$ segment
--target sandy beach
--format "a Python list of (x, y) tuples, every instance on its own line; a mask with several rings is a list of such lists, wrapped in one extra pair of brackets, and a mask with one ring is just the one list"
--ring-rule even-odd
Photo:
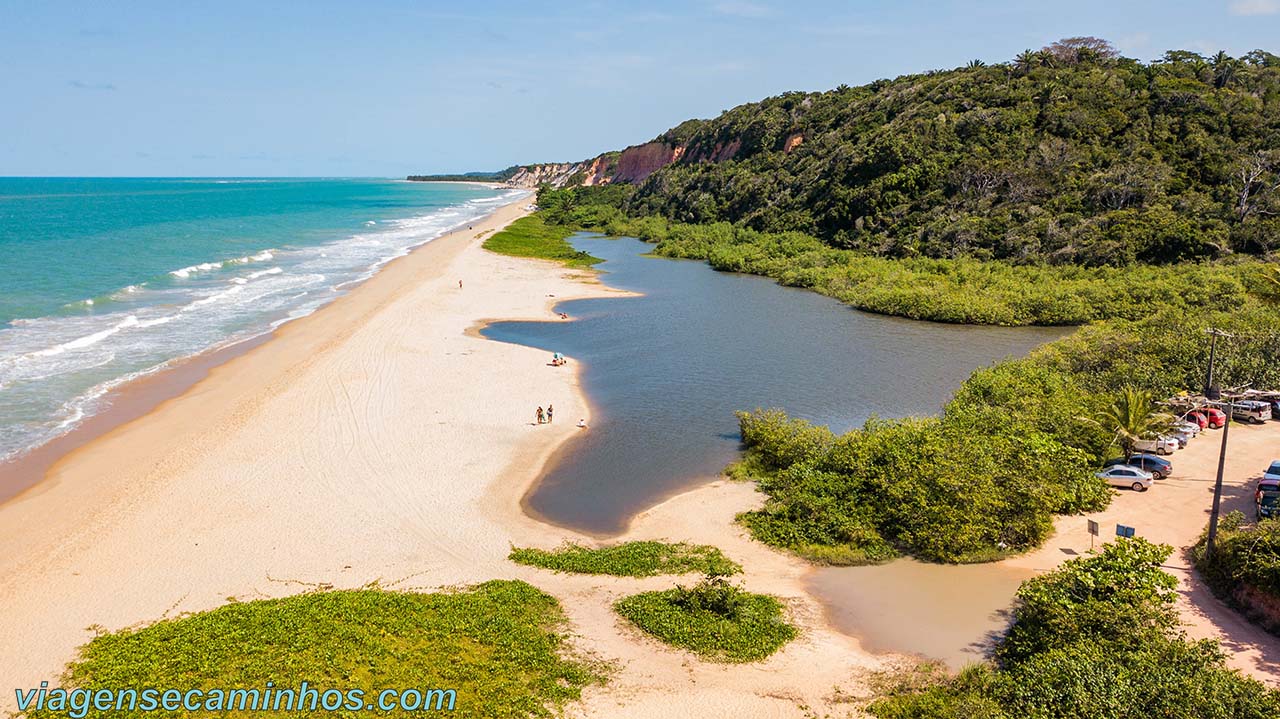
[[(282, 596), (318, 587), (359, 587), (376, 581), (391, 588), (428, 590), (498, 578), (521, 578), (560, 598), (570, 619), (575, 646), (617, 667), (607, 687), (592, 687), (567, 712), (582, 717), (729, 717), (854, 716), (868, 675), (911, 660), (864, 651), (856, 639), (836, 631), (804, 584), (811, 566), (755, 543), (733, 521), (734, 515), (763, 501), (752, 485), (715, 480), (637, 515), (622, 539), (664, 539), (715, 544), (745, 567), (744, 586), (782, 597), (802, 635), (766, 661), (746, 666), (711, 664), (647, 638), (612, 614), (611, 603), (627, 593), (671, 586), (673, 578), (629, 579), (560, 575), (511, 564), (505, 557), (513, 544), (552, 547), (566, 540), (595, 541), (524, 515), (519, 503), (545, 463), (591, 411), (578, 383), (578, 364), (551, 368), (545, 352), (483, 339), (476, 330), (499, 318), (559, 321), (550, 308), (565, 298), (618, 296), (587, 272), (489, 253), (480, 247), (483, 237), (523, 214), (524, 198), (472, 226), (426, 244), (313, 315), (283, 326), (273, 338), (211, 369), (205, 378), (152, 411), (89, 441), (52, 465), (45, 480), (0, 507), (0, 637), (0, 672), (14, 688), (52, 682), (98, 627), (114, 630), (240, 600)], [(1203, 526), (1204, 480), (1215, 456), (1216, 440), (1204, 437), (1175, 458), (1180, 471), (1147, 494), (1123, 493), (1098, 521), (1135, 523), (1144, 536), (1185, 547)], [(1272, 679), (1276, 649), (1199, 588), (1177, 556), (1191, 633), (1227, 641), (1235, 667)], [(1083, 517), (1060, 518), (1056, 536), (1041, 550), (1008, 562), (1042, 572), (1088, 549)], [(1232, 430), (1240, 461), (1229, 477), (1231, 509), (1271, 445), (1268, 428)], [(533, 409), (554, 403), (557, 423), (537, 426)]]
[[(561, 299), (612, 294), (593, 275), (542, 262), (498, 256), (481, 249), (482, 237), (523, 214), (527, 199), (506, 206), (468, 230), (438, 237), (315, 314), (283, 326), (273, 339), (213, 369), (206, 378), (144, 416), (99, 436), (53, 464), (44, 481), (0, 506), (0, 637), (0, 673), (16, 688), (52, 682), (98, 627), (114, 630), (242, 599), (283, 596), (319, 586), (356, 587), (376, 581), (390, 587), (430, 589), (503, 577), (520, 577), (559, 597), (567, 608), (580, 646), (622, 667), (607, 688), (591, 690), (574, 712), (586, 716), (647, 716), (657, 709), (674, 716), (705, 716), (710, 701), (727, 715), (795, 716), (798, 705), (847, 707), (835, 687), (882, 663), (859, 649), (856, 641), (829, 630), (800, 581), (808, 567), (751, 542), (732, 523), (733, 514), (760, 500), (751, 486), (720, 484), (682, 495), (636, 518), (628, 535), (714, 542), (747, 567), (746, 585), (785, 597), (804, 633), (767, 662), (747, 668), (707, 664), (649, 641), (621, 624), (608, 607), (622, 593), (672, 584), (670, 577), (643, 581), (572, 577), (519, 567), (505, 560), (512, 543), (551, 546), (578, 536), (525, 517), (518, 502), (549, 456), (591, 411), (578, 386), (575, 366), (552, 368), (542, 351), (482, 339), (474, 329), (495, 319), (556, 319), (549, 308)], [(556, 424), (536, 426), (533, 409), (554, 403)]]

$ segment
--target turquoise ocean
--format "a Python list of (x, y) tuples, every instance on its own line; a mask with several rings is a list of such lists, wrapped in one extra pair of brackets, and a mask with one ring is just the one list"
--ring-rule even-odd
[(310, 313), (414, 247), (475, 220), (524, 193), (517, 190), (493, 190), (477, 185), (419, 183), (374, 179), (156, 179), (0, 178), (0, 462), (65, 432), (106, 405), (112, 388), (180, 359), (266, 333), (285, 322)]

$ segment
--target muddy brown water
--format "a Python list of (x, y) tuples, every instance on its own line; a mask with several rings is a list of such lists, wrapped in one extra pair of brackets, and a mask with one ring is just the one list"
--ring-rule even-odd
[(986, 657), (993, 640), (1007, 628), (1012, 600), (1020, 584), (1036, 572), (996, 564), (936, 565), (905, 559), (878, 566), (822, 568), (812, 573), (806, 583), (808, 590), (823, 604), (829, 621), (841, 631), (858, 638), (866, 649), (875, 652), (892, 652), (916, 655), (942, 661), (955, 670)]

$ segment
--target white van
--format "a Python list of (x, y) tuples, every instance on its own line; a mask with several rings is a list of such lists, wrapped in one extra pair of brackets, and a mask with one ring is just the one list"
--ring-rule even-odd
[(1272, 419), (1271, 407), (1270, 403), (1254, 400), (1243, 400), (1234, 404), (1232, 418), (1241, 421), (1260, 424)]

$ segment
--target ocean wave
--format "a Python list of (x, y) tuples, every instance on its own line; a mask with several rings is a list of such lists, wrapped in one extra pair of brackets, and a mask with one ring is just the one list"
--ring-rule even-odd
[(31, 353), (35, 356), (44, 357), (57, 355), (72, 350), (87, 348), (94, 345), (126, 328), (137, 325), (139, 321), (136, 316), (130, 315), (123, 320), (113, 326), (85, 336), (42, 350)]
[[(0, 424), (0, 458), (38, 445), (70, 429), (99, 410), (102, 396), (127, 381), (164, 369), (174, 361), (263, 334), (325, 306), (349, 287), (372, 277), (381, 266), (446, 233), (478, 220), (498, 202), (462, 202), (406, 218), (370, 220), (360, 232), (319, 244), (266, 249), (231, 259), (196, 263), (126, 287), (61, 313), (39, 318), (16, 318), (1, 326), (4, 348), (0, 350), (0, 380), (8, 409), (16, 410)], [(38, 413), (28, 409), (17, 415), (17, 407), (41, 408)]]
[(257, 253), (227, 260), (212, 262), (205, 262), (171, 271), (168, 273), (175, 277), (186, 279), (197, 273), (220, 269), (236, 265), (267, 261), (274, 259), (276, 250), (268, 249)]
[(269, 269), (250, 273), (247, 277), (248, 280), (257, 279), (261, 277), (283, 273), (283, 269), (277, 266)]

